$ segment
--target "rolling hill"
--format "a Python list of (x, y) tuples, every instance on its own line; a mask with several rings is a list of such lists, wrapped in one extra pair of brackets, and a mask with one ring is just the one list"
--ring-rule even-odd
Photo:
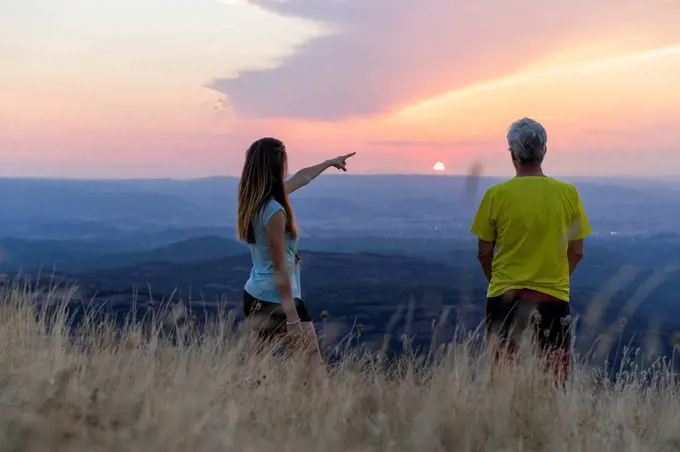
[(247, 248), (238, 242), (219, 236), (202, 236), (184, 240), (156, 248), (134, 251), (134, 244), (122, 242), (103, 242), (95, 243), (68, 241), (34, 241), (19, 239), (0, 239), (0, 249), (3, 253), (0, 262), (0, 271), (13, 272), (21, 269), (30, 271), (40, 269), (46, 270), (71, 271), (122, 267), (147, 262), (191, 262), (228, 256), (245, 252)]
[[(302, 252), (302, 275), (303, 293), (315, 318), (319, 320), (322, 310), (330, 312), (330, 319), (319, 326), (330, 329), (332, 337), (339, 338), (349, 332), (353, 324), (361, 324), (365, 342), (380, 343), (385, 332), (415, 335), (415, 342), (423, 344), (430, 340), (432, 325), (447, 311), (448, 321), (439, 328), (440, 339), (450, 338), (458, 321), (473, 329), (483, 320), (486, 283), (477, 266), (449, 264), (424, 257), (385, 255), (372, 253), (342, 253)], [(134, 305), (143, 312), (150, 301), (184, 301), (202, 319), (217, 312), (219, 306), (226, 306), (240, 314), (243, 285), (247, 278), (251, 263), (249, 254), (239, 253), (226, 257), (197, 261), (147, 261), (116, 268), (59, 273), (55, 279), (63, 284), (78, 283), (80, 300), (76, 305), (93, 303), (110, 306), (121, 315), (128, 315)], [(592, 328), (578, 332), (578, 345), (586, 351), (600, 334), (614, 332), (619, 335), (619, 320), (623, 315), (628, 321), (623, 340), (642, 346), (642, 341), (652, 327), (657, 331), (659, 341), (670, 351), (669, 343), (671, 334), (680, 329), (680, 305), (677, 301), (677, 291), (672, 279), (648, 286), (655, 269), (638, 269), (631, 279), (616, 286), (611, 294), (603, 294), (602, 290), (621, 268), (618, 262), (611, 262), (607, 267), (587, 259), (574, 277), (572, 291), (572, 308), (576, 315), (587, 317), (594, 307), (602, 311), (600, 321)], [(631, 300), (638, 304), (629, 312)]]

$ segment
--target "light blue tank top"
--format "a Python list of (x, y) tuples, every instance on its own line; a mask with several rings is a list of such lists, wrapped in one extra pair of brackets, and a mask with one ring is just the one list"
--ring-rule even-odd
[[(253, 222), (253, 228), (255, 239), (255, 243), (249, 245), (253, 266), (248, 280), (245, 285), (245, 290), (256, 299), (269, 302), (280, 303), (281, 301), (274, 278), (274, 271), (266, 236), (266, 226), (273, 215), (280, 210), (285, 211), (281, 204), (273, 199), (266, 203)], [(299, 265), (295, 263), (298, 246), (298, 240), (292, 238), (286, 233), (285, 245), (288, 274), (292, 289), (293, 298), (301, 298), (300, 276)]]

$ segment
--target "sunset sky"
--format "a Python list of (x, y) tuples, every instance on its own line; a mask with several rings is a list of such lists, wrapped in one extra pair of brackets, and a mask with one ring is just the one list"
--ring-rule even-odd
[(288, 144), (292, 169), (355, 150), (349, 169), (361, 173), (431, 173), (434, 162), (443, 161), (449, 173), (465, 173), (477, 161), (487, 174), (511, 174), (504, 136), (509, 123), (526, 115), (542, 121), (548, 130), (549, 148), (545, 169), (555, 175), (620, 175), (671, 176), (680, 174), (680, 0), (69, 0), (0, 0), (0, 176), (131, 177), (195, 177), (239, 173), (246, 147), (260, 136), (276, 136)]

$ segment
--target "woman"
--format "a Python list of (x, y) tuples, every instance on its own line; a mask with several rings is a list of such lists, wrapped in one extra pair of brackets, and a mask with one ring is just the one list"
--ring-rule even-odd
[(293, 210), (288, 199), (289, 194), (306, 185), (331, 166), (346, 172), (346, 160), (356, 153), (350, 153), (301, 170), (286, 182), (287, 158), (285, 145), (275, 138), (262, 138), (251, 145), (247, 152), (239, 187), (238, 199), (237, 230), (239, 239), (249, 244), (253, 265), (250, 276), (244, 288), (244, 313), (251, 321), (251, 326), (264, 340), (277, 336), (285, 336), (287, 342), (294, 341), (296, 345), (303, 346), (317, 359), (322, 360), (312, 319), (301, 297), (298, 245), (298, 231)]

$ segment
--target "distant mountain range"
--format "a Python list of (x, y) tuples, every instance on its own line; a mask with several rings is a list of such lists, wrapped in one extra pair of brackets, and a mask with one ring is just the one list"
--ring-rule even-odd
[[(0, 179), (0, 188), (7, 199), (0, 204), (0, 272), (12, 277), (19, 271), (48, 283), (50, 279), (79, 285), (75, 309), (92, 302), (114, 307), (122, 316), (130, 313), (135, 301), (142, 311), (150, 299), (183, 299), (201, 314), (203, 309), (213, 312), (220, 303), (240, 311), (241, 292), (251, 266), (246, 246), (235, 239), (236, 178), (211, 178), (191, 181), (158, 180), (90, 181)], [(440, 333), (446, 338), (459, 320), (475, 326), (482, 321), (486, 285), (476, 258), (476, 241), (467, 229), (484, 189), (499, 178), (403, 176), (323, 176), (291, 197), (302, 231), (304, 293), (316, 318), (325, 309), (332, 315), (323, 326), (335, 337), (345, 334), (354, 322), (362, 324), (363, 339), (378, 343), (387, 328), (400, 335), (414, 333), (422, 343), (430, 338), (432, 321), (450, 309), (450, 318)], [(573, 278), (573, 308), (584, 318), (598, 317), (599, 329), (579, 328), (578, 343), (586, 351), (601, 331), (638, 344), (654, 330), (663, 351), (669, 352), (669, 336), (680, 329), (680, 275), (676, 266), (680, 252), (680, 239), (675, 226), (680, 219), (680, 184), (670, 182), (575, 179), (596, 234), (587, 239), (585, 260)], [(394, 327), (390, 319), (400, 309), (404, 310)], [(620, 317), (626, 318), (626, 331), (619, 331)]]
[[(140, 235), (162, 233), (169, 230), (205, 229), (200, 235), (223, 235), (215, 229), (234, 228), (238, 179), (225, 177), (185, 181), (169, 180), (132, 180), (108, 181), (0, 179), (0, 192), (6, 195), (0, 206), (0, 237), (53, 240), (102, 241), (126, 240)], [(470, 220), (485, 189), (501, 178), (450, 176), (323, 176), (291, 197), (301, 226), (311, 236), (356, 235), (466, 238)], [(680, 219), (680, 184), (669, 182), (574, 179), (597, 234), (635, 235), (642, 233), (676, 232), (674, 226)]]
[[(115, 268), (146, 262), (167, 262), (171, 263), (196, 262), (247, 253), (247, 245), (236, 240), (234, 229), (216, 228), (206, 230), (217, 234), (200, 235), (207, 229), (196, 228), (184, 230), (168, 230), (156, 233), (141, 234), (129, 238), (105, 241), (43, 240), (33, 240), (9, 237), (0, 239), (0, 272), (14, 272), (21, 270), (55, 269), (61, 271)], [(319, 252), (366, 253), (411, 256), (458, 266), (476, 265), (475, 240), (446, 239), (425, 236), (420, 238), (371, 235), (342, 235), (333, 237), (319, 236), (308, 236), (303, 233), (300, 244), (302, 250)], [(680, 235), (668, 233), (628, 237), (589, 238), (586, 250), (589, 265), (608, 266), (625, 263), (643, 268), (656, 268), (680, 258), (674, 251), (680, 249)]]

